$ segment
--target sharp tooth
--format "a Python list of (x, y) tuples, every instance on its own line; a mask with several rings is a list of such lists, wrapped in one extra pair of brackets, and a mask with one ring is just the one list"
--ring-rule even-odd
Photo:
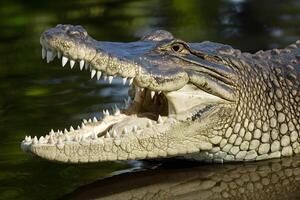
[(108, 110), (105, 110), (104, 113), (105, 115), (109, 116), (110, 114)]
[(130, 102), (130, 98), (126, 99), (124, 99), (125, 105), (125, 110), (128, 106), (129, 108)]
[(85, 62), (85, 69), (87, 70), (89, 68), (90, 64), (87, 62)]
[(42, 59), (45, 59), (46, 57), (47, 52), (45, 48), (43, 46), (42, 51)]
[(131, 85), (133, 83), (133, 79), (132, 77), (129, 81), (129, 85)]
[(70, 64), (71, 70), (73, 68), (75, 64), (75, 60), (70, 59)]
[(93, 122), (98, 122), (97, 118), (95, 116), (93, 119)]
[(159, 114), (157, 122), (160, 124), (164, 123), (163, 122), (163, 120), (161, 116)]
[(140, 88), (141, 90), (142, 93), (144, 90), (144, 88)]
[(106, 132), (105, 138), (106, 136), (106, 138), (110, 138), (111, 137), (109, 132)]
[(77, 126), (77, 130), (80, 130), (81, 129), (79, 125)]
[(57, 54), (58, 59), (61, 59), (62, 54), (60, 53), (62, 52), (58, 51)]
[(64, 133), (68, 133), (68, 130), (66, 129), (64, 129)]
[(62, 56), (62, 67), (64, 67), (68, 61), (68, 58), (64, 56)]
[(147, 127), (152, 127), (152, 122), (149, 120), (147, 123)]
[(151, 91), (151, 98), (152, 100), (155, 94), (155, 91)]
[(109, 76), (108, 79), (109, 84), (111, 84), (113, 79), (113, 76)]
[(53, 136), (50, 136), (49, 141), (48, 140), (49, 144), (54, 144), (54, 141)]
[(114, 115), (119, 115), (120, 113), (120, 111), (117, 105), (115, 105), (115, 111)]
[(92, 121), (92, 119), (89, 119), (88, 122), (91, 123)]
[(51, 50), (47, 51), (47, 55), (46, 53), (47, 59), (47, 63), (51, 62), (53, 59), (53, 52)]
[(70, 130), (71, 133), (72, 131), (73, 133), (74, 129), (71, 125)]
[(123, 80), (123, 85), (125, 85), (127, 80), (127, 77), (124, 77)]
[(82, 122), (81, 128), (85, 128), (85, 124), (83, 123)]
[(85, 62), (84, 60), (80, 60), (79, 64), (80, 66), (80, 70), (82, 70), (84, 66)]
[(83, 123), (87, 123), (87, 120), (85, 119), (83, 119)]
[(91, 79), (95, 76), (96, 72), (97, 71), (93, 69), (91, 72)]
[(137, 132), (138, 128), (137, 125), (134, 125), (133, 127), (133, 131), (136, 132)]
[(44, 137), (42, 135), (39, 139), (39, 143), (42, 143), (44, 141)]
[(158, 94), (161, 94), (161, 91), (158, 91)]
[(97, 79), (98, 81), (101, 77), (102, 72), (101, 71), (97, 71)]
[(36, 136), (33, 138), (33, 144), (38, 144), (38, 140)]
[(127, 103), (130, 104), (131, 102), (131, 98), (129, 96), (127, 99)]
[(123, 134), (127, 134), (128, 133), (128, 129), (127, 131), (126, 126), (123, 130)]
[(30, 137), (26, 136), (25, 139), (26, 142), (30, 142), (31, 141), (31, 137), (29, 136)]
[(113, 136), (114, 138), (118, 137), (118, 135), (115, 129), (113, 132)]

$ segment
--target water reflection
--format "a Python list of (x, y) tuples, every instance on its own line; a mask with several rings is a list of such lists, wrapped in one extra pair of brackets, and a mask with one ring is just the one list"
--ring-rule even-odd
[(124, 174), (105, 179), (79, 188), (70, 194), (62, 198), (65, 199), (121, 199), (164, 199), (187, 199), (208, 200), (225, 199), (254, 200), (262, 199), (267, 200), (292, 199), (299, 199), (300, 179), (300, 156), (292, 158), (264, 161), (255, 163), (237, 164), (215, 165), (207, 165), (190, 168), (173, 169), (166, 166), (153, 170)]
[(81, 123), (81, 119), (95, 115), (99, 115), (99, 111), (109, 108), (115, 104), (121, 104), (127, 93), (127, 88), (115, 81), (112, 86), (102, 81), (89, 80), (89, 72), (81, 73), (78, 68), (71, 70), (61, 67), (58, 61), (47, 64), (41, 60), (39, 40), (40, 32), (59, 23), (82, 24), (93, 37), (100, 40), (119, 41), (129, 41), (136, 40), (147, 31), (155, 29), (165, 29), (173, 33), (177, 37), (192, 42), (198, 42), (208, 40), (229, 44), (244, 51), (254, 52), (258, 50), (284, 46), (296, 40), (300, 34), (300, 5), (298, 0), (263, 0), (259, 1), (221, 0), (210, 1), (200, 0), (191, 0), (187, 1), (177, 0), (166, 1), (154, 0), (71, 0), (58, 1), (48, 0), (43, 1), (27, 0), (0, 0), (0, 7), (0, 150), (0, 199), (54, 199), (80, 186), (96, 180), (120, 169), (134, 167), (123, 163), (102, 163), (94, 165), (77, 166), (35, 161), (27, 157), (20, 149), (19, 144), (26, 134), (30, 134), (39, 136), (52, 129), (60, 129)]

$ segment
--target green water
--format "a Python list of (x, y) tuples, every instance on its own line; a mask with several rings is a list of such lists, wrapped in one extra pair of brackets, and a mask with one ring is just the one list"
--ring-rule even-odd
[(48, 132), (51, 128), (58, 129), (80, 124), (82, 119), (100, 114), (103, 108), (110, 108), (115, 104), (121, 104), (127, 93), (127, 88), (117, 81), (110, 85), (101, 81), (90, 80), (88, 72), (81, 73), (78, 69), (61, 68), (58, 60), (47, 64), (41, 59), (41, 48), (39, 44), (39, 36), (42, 31), (59, 23), (82, 24), (95, 39), (114, 41), (129, 41), (136, 40), (145, 32), (155, 29), (165, 29), (171, 32), (177, 37), (189, 41), (198, 41), (209, 40), (229, 44), (244, 51), (254, 52), (260, 49), (266, 49), (274, 47), (282, 47), (300, 38), (300, 2), (290, 0), (282, 1), (271, 0), (255, 1), (201, 1), (191, 0), (185, 1), (179, 0), (163, 1), (155, 0), (151, 1), (127, 0), (66, 0), (62, 1), (12, 0), (0, 0), (0, 158), (0, 199), (56, 199), (74, 190), (78, 187), (102, 178), (120, 170), (132, 169), (137, 163), (107, 163), (79, 165), (60, 164), (34, 160), (25, 155), (20, 149), (20, 143), (26, 134), (41, 136)]

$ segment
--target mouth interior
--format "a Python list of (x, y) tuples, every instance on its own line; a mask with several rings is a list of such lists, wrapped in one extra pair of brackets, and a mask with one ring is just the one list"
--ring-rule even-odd
[(133, 106), (135, 109), (136, 114), (140, 116), (145, 116), (150, 119), (153, 120), (157, 120), (159, 116), (168, 116), (168, 100), (163, 92), (154, 92), (146, 88), (142, 89), (134, 85), (133, 84), (134, 91), (134, 95), (135, 96), (131, 97), (134, 101), (133, 102)]

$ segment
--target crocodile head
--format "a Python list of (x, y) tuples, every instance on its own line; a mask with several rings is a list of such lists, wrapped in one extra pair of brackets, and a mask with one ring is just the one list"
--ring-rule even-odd
[(72, 127), (66, 131), (51, 132), (39, 138), (26, 136), (21, 145), (22, 149), (28, 153), (48, 160), (73, 163), (156, 158), (191, 155), (209, 152), (220, 143), (224, 131), (233, 119), (233, 113), (236, 109), (238, 96), (238, 81), (237, 70), (227, 57), (234, 56), (238, 52), (229, 46), (211, 42), (195, 43), (187, 43), (172, 36), (169, 32), (160, 30), (146, 35), (139, 41), (126, 43), (95, 41), (81, 26), (63, 25), (59, 25), (46, 31), (41, 35), (40, 42), (42, 46), (42, 57), (49, 62), (57, 57), (62, 60), (62, 66), (69, 62), (72, 69), (77, 62), (81, 70), (84, 68), (91, 71), (91, 78), (99, 79), (103, 78), (111, 83), (115, 77), (123, 77), (123, 84), (130, 84), (129, 98), (124, 109), (115, 108), (113, 112), (107, 110), (103, 111), (103, 118), (86, 120), (76, 129)]

